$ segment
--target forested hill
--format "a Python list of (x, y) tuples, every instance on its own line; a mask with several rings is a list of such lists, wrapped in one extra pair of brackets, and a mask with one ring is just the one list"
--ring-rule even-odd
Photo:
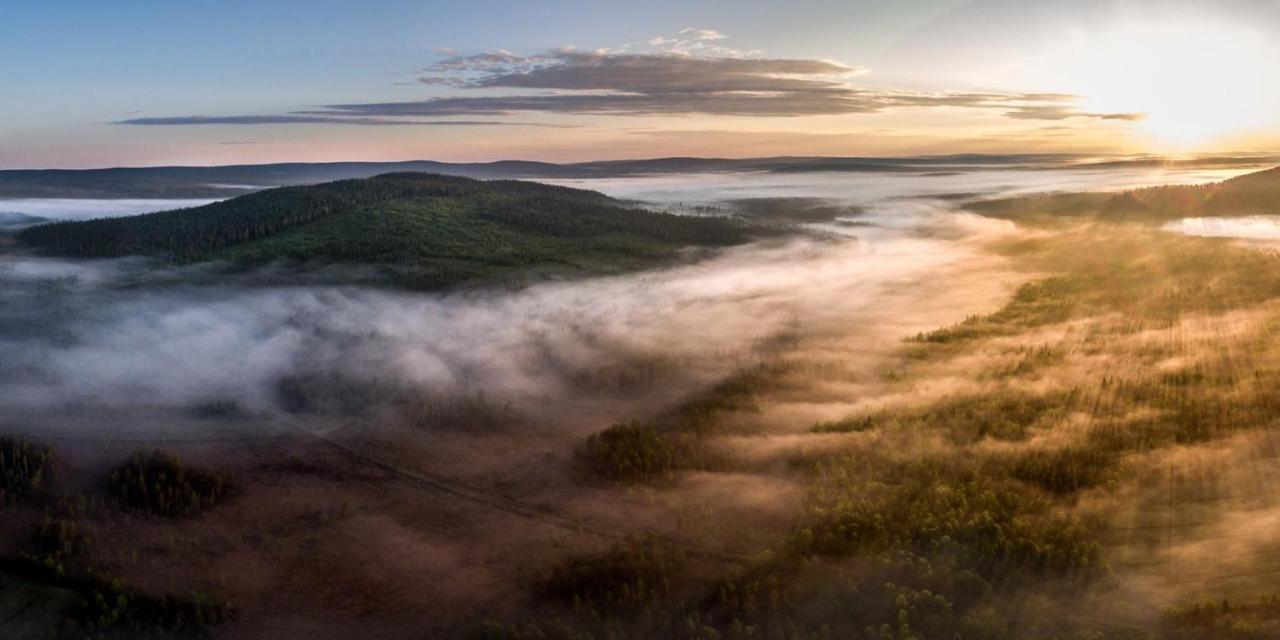
[(678, 216), (631, 208), (598, 192), (520, 181), (487, 181), (420, 173), (392, 173), (369, 178), (267, 190), (199, 207), (127, 217), (49, 224), (20, 231), (17, 240), (44, 253), (74, 257), (155, 256), (182, 262), (222, 259), (254, 264), (281, 260), (312, 264), (362, 264), (379, 266), (419, 286), (436, 286), (530, 269), (557, 272), (611, 272), (644, 267), (670, 258), (686, 246), (726, 246), (745, 242), (765, 231), (731, 219)]
[(1198, 185), (1171, 185), (1108, 193), (1062, 193), (967, 203), (967, 208), (988, 215), (1008, 217), (1031, 216), (1092, 216), (1116, 220), (1161, 222), (1184, 217), (1207, 216), (1236, 216), (1280, 214), (1280, 168), (1274, 168), (1214, 183)]

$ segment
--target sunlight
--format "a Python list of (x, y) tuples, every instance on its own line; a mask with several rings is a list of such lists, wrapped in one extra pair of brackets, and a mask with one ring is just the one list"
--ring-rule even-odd
[(1256, 130), (1276, 123), (1280, 96), (1275, 84), (1263, 80), (1264, 69), (1274, 68), (1280, 57), (1280, 47), (1247, 26), (1188, 22), (1125, 24), (1103, 32), (1073, 32), (1064, 47), (1051, 53), (1042, 68), (1082, 97), (1081, 107), (1091, 112), (1145, 114), (1139, 127), (1171, 149), (1190, 150), (1206, 146), (1227, 135)]
[(367, 1), (144, 2), (0, 2), (0, 232), (0, 640), (72, 638), (627, 640), (909, 640), (1280, 640), (1280, 79), (1280, 0), (936, 0), (650, 3)]

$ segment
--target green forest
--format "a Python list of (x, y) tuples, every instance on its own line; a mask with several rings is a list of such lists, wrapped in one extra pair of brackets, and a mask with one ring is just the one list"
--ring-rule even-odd
[(50, 224), (27, 229), (17, 235), (22, 244), (52, 255), (95, 258), (143, 255), (184, 263), (221, 259), (248, 265), (271, 263), (375, 265), (401, 286), (432, 288), (539, 272), (554, 275), (614, 273), (656, 265), (674, 259), (681, 248), (727, 246), (746, 242), (771, 228), (726, 218), (681, 216), (628, 207), (598, 192), (520, 181), (487, 181), (420, 173), (392, 173), (365, 179), (344, 180), (312, 186), (282, 187), (199, 207), (126, 217)]

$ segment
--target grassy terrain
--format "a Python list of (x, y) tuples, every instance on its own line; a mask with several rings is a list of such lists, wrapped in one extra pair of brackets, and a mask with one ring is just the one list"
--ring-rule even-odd
[(26, 592), (43, 590), (62, 597), (64, 609), (52, 627), (43, 629), (38, 637), (69, 638), (153, 638), (206, 637), (213, 627), (229, 618), (233, 611), (226, 602), (201, 594), (157, 597), (130, 587), (119, 580), (96, 569), (89, 547), (89, 535), (84, 525), (68, 520), (46, 520), (33, 530), (24, 552), (0, 559), (0, 571), (28, 583)]
[(722, 419), (727, 415), (757, 410), (758, 390), (767, 387), (791, 368), (788, 362), (778, 361), (741, 368), (715, 385), (657, 414), (647, 421), (618, 424), (591, 436), (576, 452), (576, 461), (588, 479), (611, 481), (652, 481), (670, 478), (675, 471), (694, 469), (708, 470), (724, 466), (723, 453), (709, 446), (708, 438), (722, 431)]
[[(1271, 638), (1280, 627), (1275, 585), (1280, 546), (1272, 542), (1280, 454), (1272, 441), (1280, 400), (1280, 253), (1227, 240), (1169, 235), (1146, 224), (1165, 215), (1114, 218), (1078, 207), (1081, 199), (1056, 214), (1005, 212), (1033, 230), (1003, 236), (988, 246), (1023, 274), (1003, 305), (956, 323), (909, 336), (885, 349), (888, 360), (865, 368), (893, 372), (877, 380), (843, 375), (830, 361), (858, 351), (866, 337), (841, 338), (848, 352), (823, 352), (799, 336), (715, 384), (649, 416), (610, 427), (577, 442), (575, 480), (605, 504), (604, 521), (630, 501), (705, 502), (703, 529), (675, 527), (681, 535), (701, 534), (696, 548), (742, 549), (751, 525), (715, 503), (750, 493), (749, 511), (779, 508), (768, 541), (740, 554), (706, 558), (642, 536), (602, 549), (555, 546), (557, 563), (523, 575), (524, 597), (468, 630), (483, 638), (614, 638), (1105, 639)], [(307, 255), (345, 249), (327, 243), (350, 223), (340, 213), (255, 242), (303, 243)], [(34, 537), (27, 552), (58, 566), (76, 567), (81, 537), (74, 526), (55, 525)], [(353, 529), (334, 543), (346, 548), (367, 540), (370, 529)], [(814, 405), (825, 405), (827, 418), (792, 424)], [(624, 520), (639, 535), (652, 521)], [(537, 218), (501, 225), (541, 228)], [(495, 223), (486, 212), (455, 213)], [(345, 603), (356, 589), (345, 589), (333, 601)], [(183, 599), (182, 620), (195, 615)], [(43, 586), (76, 584), (47, 579)]]
[[(134, 587), (101, 569), (93, 538), (111, 514), (89, 496), (64, 493), (64, 487), (53, 485), (48, 470), (55, 466), (51, 448), (17, 439), (0, 440), (0, 470), (13, 486), (27, 486), (28, 494), (13, 492), (11, 496), (28, 495), (36, 477), (46, 498), (43, 519), (28, 526), (33, 506), (12, 505), (6, 512), (5, 550), (0, 553), (0, 628), (9, 637), (72, 638), (135, 638), (203, 637), (233, 614), (228, 603), (204, 594), (158, 596)], [(225, 481), (202, 471), (185, 469), (173, 457), (158, 452), (131, 456), (106, 482), (111, 491), (120, 491), (121, 508), (180, 516), (213, 503)], [(138, 549), (110, 549), (113, 554), (124, 552), (137, 556)], [(17, 531), (24, 532), (13, 547), (11, 539)]]
[[(1215, 523), (1238, 514), (1212, 501), (1172, 502), (1163, 480), (1189, 460), (1212, 460), (1251, 434), (1269, 439), (1280, 410), (1280, 286), (1280, 255), (1224, 240), (1175, 236), (1139, 224), (1109, 223), (1091, 214), (1067, 219), (1036, 218), (1037, 232), (1005, 239), (992, 247), (1032, 276), (1001, 309), (904, 339), (878, 407), (812, 425), (810, 432), (822, 448), (801, 446), (789, 463), (806, 487), (803, 512), (790, 533), (753, 561), (711, 578), (689, 569), (667, 573), (668, 584), (701, 584), (701, 594), (675, 606), (650, 606), (642, 616), (601, 609), (589, 615), (571, 611), (492, 632), (499, 637), (616, 637), (1091, 638), (1272, 638), (1280, 623), (1269, 571), (1241, 578), (1222, 555), (1186, 557), (1169, 545), (1182, 537), (1215, 547)], [(735, 414), (769, 406), (777, 378), (763, 377), (746, 387), (731, 380), (720, 390), (750, 388), (750, 394), (710, 394), (724, 411), (694, 412), (700, 419), (616, 427), (587, 442), (600, 476), (625, 481), (678, 477), (680, 469), (744, 472), (733, 452), (749, 445), (718, 438)], [(1178, 489), (1174, 495), (1232, 495), (1221, 470), (1196, 461), (1200, 489)], [(1130, 584), (1165, 581), (1186, 595), (1155, 598), (1127, 591)], [(1190, 571), (1243, 584), (1226, 593), (1184, 578)], [(719, 451), (718, 466), (708, 467), (699, 456), (708, 449)], [(1273, 486), (1266, 477), (1247, 476), (1249, 481)], [(1271, 555), (1248, 561), (1269, 567)], [(1241, 449), (1251, 460), (1267, 454)], [(694, 402), (671, 409), (681, 416)]]
[[(557, 547), (557, 560), (523, 574), (524, 599), (467, 632), (486, 638), (821, 638), (904, 639), (1267, 638), (1280, 628), (1268, 531), (1276, 482), (1264, 471), (1280, 401), (1280, 255), (1224, 240), (1171, 235), (1143, 225), (1101, 222), (1093, 218), (1037, 222), (1036, 231), (1007, 236), (990, 246), (1026, 275), (1002, 307), (909, 337), (886, 349), (894, 375), (867, 381), (833, 399), (831, 358), (798, 335), (720, 381), (640, 420), (619, 424), (578, 441), (575, 481), (608, 500), (678, 500), (693, 487), (725, 482), (728, 491), (777, 493), (791, 508), (763, 542), (739, 554), (747, 526), (706, 505), (707, 531), (691, 553), (642, 534), (652, 523), (627, 520), (638, 537), (605, 547)], [(97, 580), (92, 518), (54, 518), (36, 529), (8, 559), (7, 574), (52, 598), (84, 603), (111, 584)], [(97, 619), (199, 632), (230, 615), (229, 604), (202, 596), (159, 598), (122, 585), (102, 597), (138, 604), (135, 610), (81, 608), (76, 628), (97, 629)], [(125, 463), (143, 482), (117, 479), (108, 485), (144, 487), (130, 504), (149, 513), (193, 513), (225, 497), (202, 490), (192, 468), (151, 462), (145, 454)], [(825, 403), (857, 407), (794, 427), (780, 408)], [(327, 534), (281, 542), (282, 549), (303, 549), (299, 566), (312, 566)], [(122, 516), (161, 529), (191, 521), (141, 517), (133, 510)], [(1242, 512), (1260, 527), (1227, 539)], [(355, 528), (332, 542), (346, 549), (369, 532)], [(735, 549), (733, 556), (705, 558), (699, 548)], [(1217, 499), (1252, 492), (1258, 502)], [(205, 510), (196, 523), (236, 508)], [(307, 527), (331, 521), (312, 514)], [(351, 597), (344, 585), (335, 602)]]
[(1200, 185), (1176, 185), (1152, 187), (1116, 193), (1070, 193), (1039, 195), (998, 200), (970, 202), (965, 208), (990, 216), (1017, 219), (1023, 221), (1058, 218), (1078, 219), (1088, 217), (1115, 222), (1159, 222), (1194, 216), (1230, 216), (1275, 214), (1280, 211), (1280, 168), (1235, 177), (1222, 182)]

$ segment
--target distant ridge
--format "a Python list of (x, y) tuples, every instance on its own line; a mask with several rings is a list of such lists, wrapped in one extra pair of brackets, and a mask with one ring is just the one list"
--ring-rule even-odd
[(51, 221), (47, 218), (16, 212), (10, 212), (0, 211), (0, 232), (7, 232), (49, 222)]
[(253, 165), (141, 167), (137, 168), (0, 170), (0, 198), (227, 198), (270, 187), (302, 185), (406, 171), (489, 179), (582, 179), (682, 173), (749, 172), (793, 173), (814, 172), (921, 173), (1009, 168), (1044, 170), (1085, 167), (1158, 166), (1204, 167), (1259, 166), (1280, 162), (1278, 158), (1267, 156), (1220, 156), (1181, 160), (1147, 157), (1101, 160), (1084, 156), (1057, 154), (960, 154), (952, 155), (901, 157), (773, 157), (740, 159), (679, 157), (558, 164), (538, 161), (508, 160), (480, 163), (450, 163), (425, 160), (384, 162), (286, 163)]
[(1118, 192), (1059, 193), (966, 203), (966, 208), (983, 214), (1003, 217), (1046, 216), (1070, 217), (1093, 216), (1107, 219), (1133, 221), (1163, 221), (1182, 217), (1272, 215), (1280, 215), (1280, 167), (1247, 174), (1219, 182), (1195, 185), (1172, 185), (1151, 187)]

